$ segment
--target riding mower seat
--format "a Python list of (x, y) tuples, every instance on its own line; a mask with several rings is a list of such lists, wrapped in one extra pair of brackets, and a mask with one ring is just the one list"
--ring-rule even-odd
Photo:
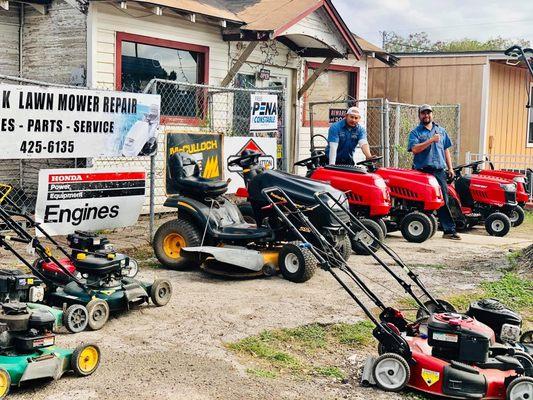
[(196, 198), (203, 198), (210, 197), (215, 198), (224, 194), (227, 190), (227, 182), (220, 180), (207, 179), (200, 176), (200, 169), (196, 161), (188, 153), (174, 153), (169, 160), (169, 177), (171, 185), (178, 193)]
[(355, 173), (361, 173), (363, 174), (368, 173), (367, 167), (361, 166), (339, 165), (328, 165), (324, 166), (325, 169), (343, 171)]
[(222, 227), (218, 232), (219, 238), (227, 240), (240, 239), (246, 237), (250, 240), (266, 239), (272, 235), (272, 230), (245, 223), (241, 223), (239, 224), (234, 224)]
[(74, 264), (77, 270), (78, 271), (83, 274), (94, 275), (98, 275), (100, 276), (109, 274), (113, 272), (120, 272), (123, 262), (127, 257), (123, 255), (116, 255), (116, 257), (112, 259), (106, 257), (98, 256), (91, 254), (87, 254), (89, 255), (84, 255), (85, 257), (75, 260)]

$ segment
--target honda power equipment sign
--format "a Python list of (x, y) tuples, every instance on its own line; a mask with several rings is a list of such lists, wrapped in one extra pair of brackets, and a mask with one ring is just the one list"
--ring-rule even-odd
[[(166, 194), (175, 194), (176, 190), (171, 180), (179, 175), (180, 171), (172, 171), (176, 166), (171, 159), (177, 153), (189, 153), (199, 166), (199, 176), (208, 179), (223, 179), (222, 158), (222, 135), (214, 133), (188, 133), (166, 132)], [(195, 172), (189, 167), (184, 175), (186, 176)]]
[(146, 94), (59, 88), (50, 88), (35, 86), (21, 86), (0, 84), (0, 139), (2, 146), (0, 158), (9, 159), (40, 158), (80, 158), (106, 156), (127, 156), (150, 155), (156, 151), (156, 131), (159, 124), (160, 112), (160, 96)]
[(251, 108), (250, 127), (250, 131), (277, 131), (278, 127), (278, 106), (277, 95), (251, 94)]
[(225, 137), (224, 140), (226, 174), (226, 178), (230, 178), (230, 182), (228, 186), (228, 193), (235, 193), (238, 188), (246, 186), (244, 184), (242, 169), (238, 166), (228, 166), (229, 162), (241, 156), (242, 152), (245, 150), (256, 152), (261, 154), (258, 160), (261, 166), (268, 169), (276, 169), (276, 161), (277, 145), (276, 138), (265, 138), (235, 137)]
[(145, 198), (145, 170), (134, 171), (117, 169), (107, 170), (75, 169), (50, 169), (39, 171), (39, 179), (38, 194), (35, 215), (37, 221), (52, 235), (63, 235), (71, 233), (77, 230), (86, 230), (93, 231), (103, 229), (109, 229), (134, 225), (139, 217)]

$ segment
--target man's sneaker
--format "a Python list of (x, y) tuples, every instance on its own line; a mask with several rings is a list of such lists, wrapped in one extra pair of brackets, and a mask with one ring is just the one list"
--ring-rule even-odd
[(461, 240), (461, 237), (456, 233), (444, 233), (443, 236), (444, 239), (459, 240)]

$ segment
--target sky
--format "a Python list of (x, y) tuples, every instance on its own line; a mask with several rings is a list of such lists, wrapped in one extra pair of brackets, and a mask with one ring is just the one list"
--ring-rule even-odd
[(446, 41), (468, 37), (482, 41), (499, 36), (506, 38), (523, 38), (529, 40), (533, 45), (533, 0), (379, 0), (332, 0), (335, 6), (349, 27), (353, 32), (375, 44), (381, 46), (382, 42), (380, 31), (393, 31), (403, 36), (413, 33), (422, 31), (427, 32), (432, 41)]

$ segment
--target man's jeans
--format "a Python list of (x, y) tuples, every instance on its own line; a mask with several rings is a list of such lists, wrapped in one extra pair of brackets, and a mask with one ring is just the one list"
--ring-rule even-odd
[(456, 233), (456, 227), (452, 217), (451, 212), (449, 208), (449, 201), (447, 179), (447, 175), (445, 169), (423, 169), (422, 172), (428, 173), (433, 175), (437, 180), (441, 188), (443, 196), (445, 203), (437, 212), (438, 218), (441, 224), (443, 230), (445, 234), (450, 233)]

